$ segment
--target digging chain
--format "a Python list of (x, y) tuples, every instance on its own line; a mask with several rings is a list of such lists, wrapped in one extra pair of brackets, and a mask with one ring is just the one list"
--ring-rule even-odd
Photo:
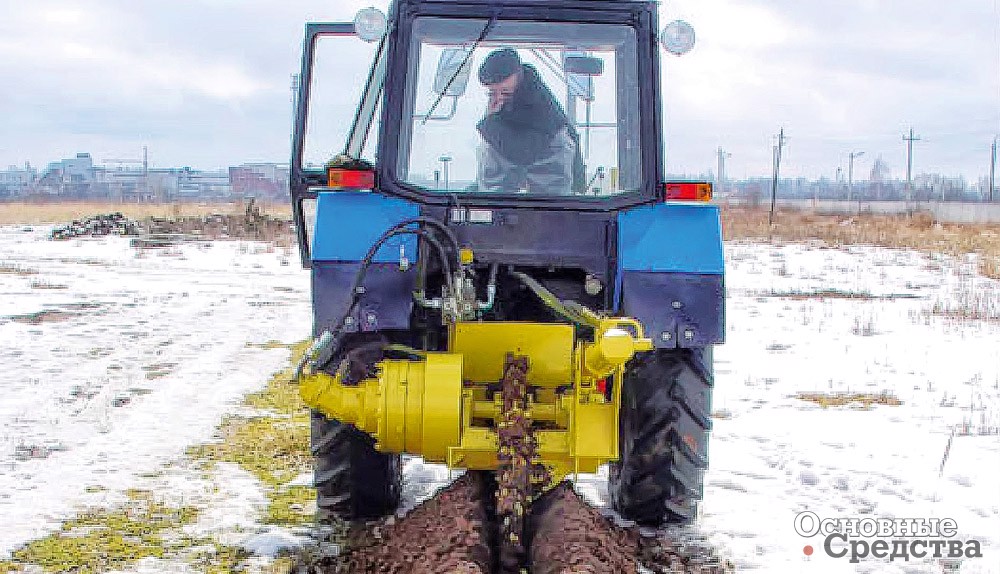
[(506, 358), (501, 382), (502, 414), (498, 426), (498, 461), (496, 501), (496, 511), (500, 529), (499, 554), (501, 571), (505, 574), (518, 574), (522, 572), (526, 559), (525, 536), (525, 518), (529, 505), (547, 480), (547, 471), (537, 460), (537, 442), (532, 432), (532, 422), (528, 412), (527, 357), (508, 354)]

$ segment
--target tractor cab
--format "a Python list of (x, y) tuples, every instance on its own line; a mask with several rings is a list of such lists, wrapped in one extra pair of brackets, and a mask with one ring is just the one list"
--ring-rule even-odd
[[(663, 198), (659, 81), (642, 81), (659, 77), (658, 37), (669, 51), (680, 55), (691, 48), (694, 38), (687, 23), (675, 22), (659, 33), (655, 3), (644, 1), (579, 1), (523, 0), (515, 2), (399, 0), (387, 16), (373, 8), (363, 9), (351, 23), (307, 24), (303, 66), (299, 79), (292, 164), (292, 189), (297, 218), (302, 219), (300, 205), (326, 188), (372, 190), (425, 205), (480, 205), (610, 211)], [(484, 83), (483, 66), (489, 56), (503, 50), (516, 55), (521, 85), (514, 89)], [(490, 92), (516, 97), (500, 114), (510, 121), (492, 121)], [(365, 162), (362, 169), (338, 169), (330, 180), (329, 163), (337, 155)], [(555, 132), (555, 142), (547, 148), (537, 141)], [(550, 96), (557, 109), (542, 110), (545, 96)]]

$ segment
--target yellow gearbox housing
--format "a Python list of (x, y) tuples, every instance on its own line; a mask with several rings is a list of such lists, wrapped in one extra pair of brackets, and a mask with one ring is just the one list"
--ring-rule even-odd
[[(623, 368), (636, 352), (653, 349), (637, 320), (626, 318), (602, 318), (594, 324), (593, 341), (577, 340), (573, 325), (553, 323), (497, 322), (458, 322), (450, 326), (449, 346), (446, 352), (428, 352), (419, 360), (383, 360), (376, 365), (377, 376), (353, 385), (344, 385), (340, 371), (333, 376), (320, 372), (302, 376), (299, 390), (304, 401), (330, 418), (354, 425), (375, 438), (377, 448), (384, 452), (407, 453), (457, 468), (488, 470), (498, 467), (496, 423), (500, 418), (501, 401), (488, 387), (499, 382), (507, 353), (528, 357), (527, 385), (533, 390), (527, 415), (534, 423), (539, 456), (555, 482), (572, 473), (595, 472), (599, 465), (618, 458), (618, 422)], [(609, 380), (612, 390), (609, 396), (605, 389)]]

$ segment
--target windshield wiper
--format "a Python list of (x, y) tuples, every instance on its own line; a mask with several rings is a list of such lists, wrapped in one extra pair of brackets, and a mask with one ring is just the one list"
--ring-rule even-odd
[(475, 51), (488, 35), (498, 18), (495, 13), (490, 19), (484, 27), (474, 43), (467, 53), (462, 63), (448, 81), (427, 113), (422, 120), (421, 125), (425, 125), (436, 110), (440, 103), (448, 92), (453, 83), (465, 68), (468, 64)]

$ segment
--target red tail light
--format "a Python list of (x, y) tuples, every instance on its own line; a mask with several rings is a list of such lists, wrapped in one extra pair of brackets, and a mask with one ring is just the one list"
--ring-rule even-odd
[(695, 201), (706, 202), (711, 201), (713, 192), (711, 183), (703, 182), (668, 182), (663, 185), (664, 201)]
[(328, 187), (349, 190), (370, 190), (375, 188), (375, 172), (367, 170), (354, 170), (339, 168), (328, 168)]

